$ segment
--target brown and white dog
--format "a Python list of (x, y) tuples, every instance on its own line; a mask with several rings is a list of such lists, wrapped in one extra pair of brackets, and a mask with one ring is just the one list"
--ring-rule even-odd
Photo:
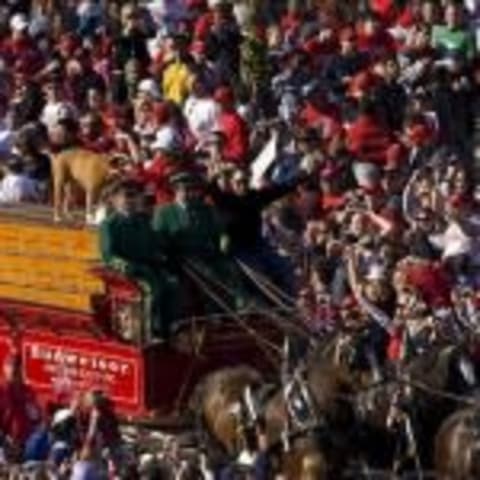
[(77, 185), (85, 194), (85, 213), (86, 223), (91, 224), (95, 222), (95, 207), (105, 186), (118, 176), (118, 172), (113, 165), (115, 159), (108, 155), (101, 154), (80, 148), (72, 148), (51, 156), (53, 183), (53, 199), (54, 221), (58, 222), (65, 218), (71, 217), (71, 205), (73, 186)]

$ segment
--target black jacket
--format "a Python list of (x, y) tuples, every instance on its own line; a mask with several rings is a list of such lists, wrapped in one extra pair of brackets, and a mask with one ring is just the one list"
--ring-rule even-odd
[(254, 248), (258, 242), (262, 237), (262, 211), (272, 203), (295, 190), (299, 181), (295, 182), (279, 186), (270, 187), (259, 191), (253, 190), (248, 191), (245, 195), (240, 196), (220, 190), (216, 185), (210, 186), (209, 193), (214, 201), (222, 216), (225, 226), (226, 231), (230, 238), (232, 250), (235, 251)]

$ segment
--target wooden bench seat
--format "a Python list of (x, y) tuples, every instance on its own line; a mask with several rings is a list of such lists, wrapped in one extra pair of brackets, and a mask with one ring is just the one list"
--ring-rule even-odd
[(58, 225), (51, 222), (51, 210), (44, 207), (29, 207), (27, 212), (6, 208), (0, 209), (0, 298), (78, 311), (91, 312), (93, 297), (104, 293), (103, 281), (92, 273), (92, 268), (100, 262), (100, 255), (98, 244), (98, 234), (96, 230), (73, 224), (69, 225)]

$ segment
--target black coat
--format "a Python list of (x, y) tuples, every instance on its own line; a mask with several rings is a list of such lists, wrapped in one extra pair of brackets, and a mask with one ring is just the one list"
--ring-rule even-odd
[(150, 63), (150, 56), (147, 47), (146, 37), (140, 32), (132, 32), (131, 34), (118, 37), (116, 41), (115, 66), (120, 69), (123, 69), (125, 65), (129, 60), (136, 59), (145, 67)]
[(248, 250), (255, 247), (262, 238), (262, 213), (270, 204), (295, 190), (297, 182), (284, 185), (267, 188), (259, 191), (255, 190), (248, 191), (245, 195), (241, 196), (232, 193), (224, 192), (214, 185), (210, 187), (209, 192), (217, 207), (220, 211), (224, 222), (226, 231), (230, 239), (233, 251), (244, 250)]
[(396, 82), (388, 84), (383, 84), (377, 89), (376, 96), (382, 118), (391, 131), (398, 131), (402, 130), (405, 114), (405, 110), (407, 103), (407, 94), (405, 88), (400, 84)]

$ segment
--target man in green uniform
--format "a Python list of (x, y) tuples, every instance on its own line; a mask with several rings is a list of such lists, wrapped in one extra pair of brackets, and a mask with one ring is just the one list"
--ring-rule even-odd
[[(233, 297), (235, 307), (239, 309), (244, 308), (247, 302), (247, 298), (238, 271), (225, 254), (227, 249), (227, 239), (215, 208), (205, 202), (201, 194), (199, 178), (187, 172), (180, 172), (172, 177), (171, 181), (175, 194), (175, 201), (167, 205), (158, 207), (154, 214), (153, 229), (159, 236), (159, 241), (166, 242), (165, 249), (170, 259), (176, 260), (178, 266), (188, 269), (193, 268), (211, 289), (222, 294), (222, 302)], [(232, 303), (226, 301), (230, 308)], [(221, 284), (220, 293), (217, 289)]]
[(112, 192), (113, 212), (100, 224), (100, 244), (103, 261), (109, 266), (138, 282), (144, 294), (145, 312), (150, 321), (148, 330), (153, 338), (164, 339), (168, 337), (171, 324), (174, 318), (175, 294), (175, 282), (166, 272), (162, 265), (163, 260), (156, 237), (152, 229), (149, 216), (139, 211), (139, 189), (135, 183), (125, 181), (116, 185)]

